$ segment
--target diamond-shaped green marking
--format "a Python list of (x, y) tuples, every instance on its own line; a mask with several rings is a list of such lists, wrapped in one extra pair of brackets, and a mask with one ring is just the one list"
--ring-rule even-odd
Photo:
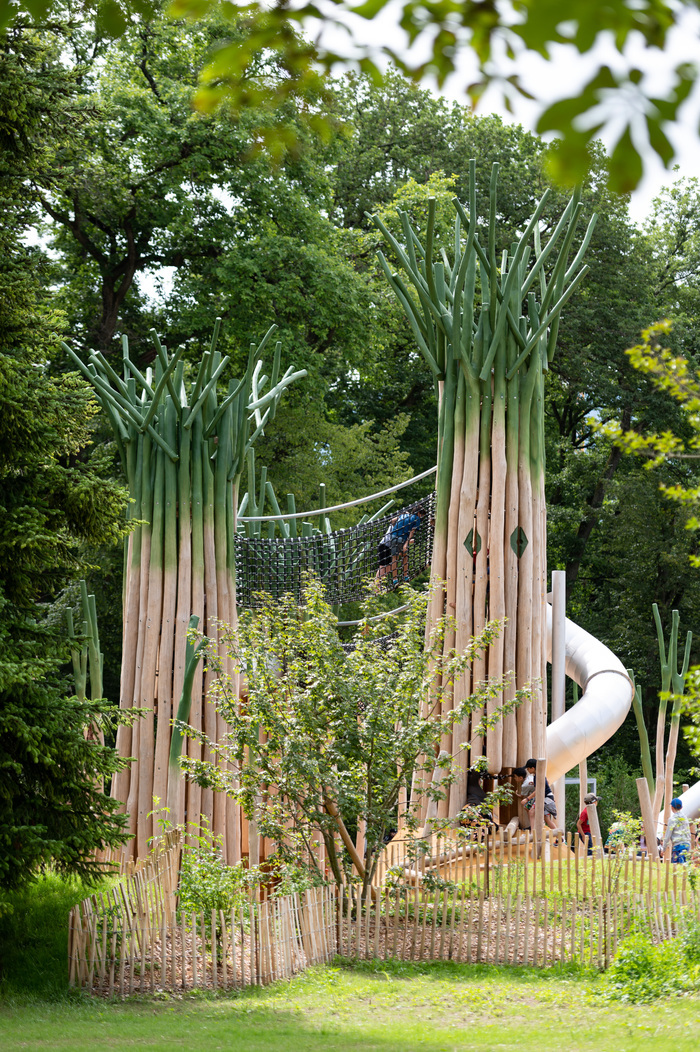
[(519, 559), (524, 552), (529, 542), (524, 530), (520, 525), (513, 532), (510, 539), (511, 548)]
[[(472, 528), (464, 541), (464, 545), (470, 555), (478, 554), (481, 548), (481, 538), (479, 533)], [(476, 540), (474, 544), (474, 534), (476, 536)]]

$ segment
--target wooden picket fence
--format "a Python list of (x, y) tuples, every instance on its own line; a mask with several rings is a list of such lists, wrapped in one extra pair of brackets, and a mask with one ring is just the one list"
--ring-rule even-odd
[(71, 911), (69, 937), (69, 983), (101, 996), (200, 989), (227, 990), (284, 979), (335, 956), (416, 961), (436, 959), (497, 964), (546, 965), (569, 962), (605, 969), (622, 938), (633, 929), (647, 933), (655, 943), (682, 934), (689, 922), (700, 926), (700, 898), (687, 866), (665, 864), (638, 857), (635, 852), (604, 855), (599, 844), (591, 857), (571, 852), (571, 841), (555, 846), (546, 835), (539, 843), (528, 830), (509, 841), (498, 832), (477, 830), (470, 841), (440, 837), (416, 842), (396, 839), (387, 848), (380, 866), (384, 884), (370, 887), (363, 898), (357, 885), (321, 887), (262, 901), (253, 892), (233, 910), (189, 915), (176, 910), (177, 873), (181, 844), (178, 830), (166, 835), (146, 861), (128, 870), (111, 891), (87, 898)]
[(636, 850), (621, 847), (606, 853), (598, 842), (591, 855), (586, 854), (577, 837), (569, 833), (561, 840), (547, 827), (539, 839), (533, 830), (518, 829), (510, 837), (504, 828), (480, 827), (453, 835), (434, 835), (424, 838), (397, 835), (383, 850), (374, 878), (376, 885), (399, 884), (413, 885), (440, 881), (450, 884), (466, 884), (470, 894), (490, 897), (495, 894), (533, 896), (554, 893), (585, 900), (592, 896), (634, 893), (644, 896), (660, 892), (677, 897), (690, 895), (693, 870), (687, 865), (676, 865), (639, 855)]
[(308, 966), (329, 961), (337, 952), (337, 908), (334, 888), (323, 887), (257, 902), (254, 894), (230, 912), (213, 911), (209, 914), (144, 914), (139, 922), (125, 922), (124, 914), (91, 909), (86, 918), (82, 903), (72, 911), (69, 941), (70, 983), (99, 995), (121, 997), (136, 993), (206, 989), (212, 991), (259, 985), (290, 977)]
[(647, 934), (656, 943), (683, 933), (691, 918), (700, 924), (700, 901), (695, 894), (690, 902), (666, 893), (591, 894), (584, 900), (557, 894), (470, 894), (465, 886), (427, 890), (420, 886), (370, 889), (362, 901), (356, 888), (344, 889), (339, 927), (339, 954), (349, 958), (399, 959), (405, 961), (444, 960), (477, 963), (546, 966), (569, 962), (600, 969), (608, 966), (621, 939), (633, 929)]
[(174, 921), (181, 845), (181, 830), (173, 829), (157, 840), (150, 855), (138, 863), (127, 863), (121, 877), (113, 888), (86, 898), (72, 909), (69, 918), (69, 983), (76, 986), (89, 985), (96, 969), (104, 968), (104, 963), (122, 952), (122, 946), (129, 952), (148, 944), (150, 932)]

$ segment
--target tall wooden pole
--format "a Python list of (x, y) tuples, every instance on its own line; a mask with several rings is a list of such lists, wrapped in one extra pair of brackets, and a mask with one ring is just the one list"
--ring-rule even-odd
[(642, 821), (649, 857), (656, 861), (659, 857), (657, 838), (658, 815), (653, 810), (647, 779), (639, 777), (636, 781), (642, 817)]
[[(551, 723), (565, 714), (565, 689), (566, 679), (565, 660), (566, 656), (565, 635), (566, 577), (565, 571), (552, 571), (552, 650), (551, 673)], [(563, 829), (565, 823), (565, 779), (563, 775), (552, 786), (560, 823)]]

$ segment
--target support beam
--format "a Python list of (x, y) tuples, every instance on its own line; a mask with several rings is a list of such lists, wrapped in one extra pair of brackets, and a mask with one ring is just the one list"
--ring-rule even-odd
[[(552, 651), (551, 674), (551, 723), (563, 716), (565, 711), (565, 698), (566, 676), (565, 662), (566, 658), (565, 628), (566, 614), (566, 571), (557, 570), (552, 572)], [(563, 775), (553, 783), (552, 787), (560, 823), (563, 827), (565, 823), (565, 778)]]
[(597, 808), (597, 802), (586, 805), (587, 809), (588, 819), (593, 842), (593, 851), (594, 857), (602, 858), (603, 852), (602, 838)]
[(542, 843), (543, 830), (544, 824), (544, 806), (545, 792), (546, 770), (546, 759), (542, 758), (538, 758), (536, 764), (536, 788), (533, 826), (537, 837), (538, 843)]

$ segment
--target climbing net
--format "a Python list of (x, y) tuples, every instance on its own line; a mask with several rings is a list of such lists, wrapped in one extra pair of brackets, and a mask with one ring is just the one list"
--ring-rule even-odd
[(259, 538), (236, 535), (235, 543), (237, 606), (256, 610), (264, 603), (262, 593), (275, 599), (291, 594), (300, 603), (307, 575), (311, 573), (323, 582), (327, 602), (333, 605), (364, 599), (373, 582), (377, 590), (393, 590), (400, 582), (414, 580), (430, 563), (433, 547), (435, 494), (431, 493), (419, 500), (383, 517), (345, 529), (307, 537)]

